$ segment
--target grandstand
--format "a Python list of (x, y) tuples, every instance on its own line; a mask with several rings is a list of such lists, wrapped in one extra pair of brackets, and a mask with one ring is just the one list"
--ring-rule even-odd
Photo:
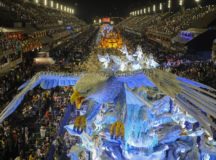
[(215, 21), (216, 8), (213, 4), (212, 6), (196, 7), (197, 8), (187, 9), (185, 10), (172, 13), (166, 12), (168, 13), (156, 13), (152, 14), (144, 15), (131, 16), (123, 21), (119, 24), (118, 25), (124, 30), (130, 29), (130, 30), (138, 32), (147, 36), (147, 38), (157, 42), (164, 46), (164, 47), (171, 48), (173, 38), (178, 35), (183, 31), (185, 31), (191, 28), (202, 29), (207, 29), (210, 25), (211, 23)]

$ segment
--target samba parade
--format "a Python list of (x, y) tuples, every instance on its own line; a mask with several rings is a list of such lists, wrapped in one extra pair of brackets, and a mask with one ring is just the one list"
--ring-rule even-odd
[(123, 41), (120, 33), (115, 32), (112, 30), (112, 26), (108, 25), (105, 25), (101, 27), (102, 32), (101, 34), (102, 36), (100, 40), (99, 47), (102, 48), (108, 48), (121, 49), (123, 44)]
[[(93, 24), (88, 24), (74, 15), (75, 10), (54, 1), (19, 2), (2, 0), (0, 4), (4, 10), (17, 16), (7, 20), (0, 16), (1, 21), (5, 21), (8, 26), (11, 19), (15, 26), (22, 26), (25, 22), (23, 29), (16, 29), (2, 28), (2, 39), (0, 47), (1, 76), (0, 95), (1, 100), (0, 121), (0, 159), (7, 160), (156, 160), (216, 160), (216, 87), (215, 78), (216, 74), (215, 57), (215, 45), (216, 33), (215, 28), (216, 5), (196, 6), (189, 9), (171, 10), (171, 6), (162, 12), (164, 4), (160, 3), (161, 12), (156, 12), (157, 6), (153, 5), (154, 14), (148, 8), (130, 12), (130, 16), (126, 18), (118, 17), (95, 17)], [(204, 21), (210, 25), (193, 28)], [(27, 51), (26, 49), (24, 43), (30, 46)], [(173, 3), (169, 0), (168, 5)], [(18, 23), (20, 19), (22, 23)]]

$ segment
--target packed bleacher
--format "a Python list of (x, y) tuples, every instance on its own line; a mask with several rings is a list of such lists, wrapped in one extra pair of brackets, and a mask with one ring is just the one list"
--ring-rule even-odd
[(167, 50), (166, 48), (155, 42), (147, 39), (148, 38), (140, 38), (133, 34), (125, 33), (124, 32), (124, 36), (129, 42), (129, 44), (131, 44), (130, 48), (135, 48), (138, 44), (142, 46), (142, 49), (145, 54), (151, 54), (155, 56), (156, 61), (160, 63), (160, 68), (164, 70), (169, 71), (179, 76), (186, 77), (193, 80), (206, 84), (214, 88), (216, 88), (216, 82), (214, 77), (216, 76), (216, 63), (211, 59), (203, 59), (200, 55), (192, 54), (194, 53), (188, 54), (178, 52), (176, 53), (172, 51)]
[(97, 28), (91, 27), (89, 29), (79, 35), (76, 39), (67, 41), (67, 42), (51, 50), (50, 51), (50, 56), (54, 58), (56, 61), (56, 65), (52, 66), (52, 68), (48, 68), (55, 71), (62, 70), (60, 71), (74, 72), (79, 70), (79, 68), (77, 66), (82, 63), (83, 63), (90, 53), (94, 45), (94, 39), (96, 35), (97, 31)]
[[(18, 65), (7, 73), (3, 74), (0, 77), (1, 82), (0, 87), (0, 105), (2, 106), (1, 111), (5, 105), (13, 98), (13, 96), (17, 94), (19, 86), (23, 84), (23, 83), (31, 78), (34, 74), (36, 72), (41, 70), (60, 71), (64, 72), (62, 71), (74, 72), (79, 67), (74, 67), (78, 64), (84, 61), (85, 57), (86, 59), (89, 54), (91, 49), (91, 47), (94, 42), (93, 40), (95, 36), (97, 29), (93, 28), (89, 28), (91, 29), (87, 30), (74, 39), (75, 38), (72, 38), (66, 41), (66, 42), (59, 46), (50, 50), (50, 55), (56, 62), (56, 64), (52, 66), (48, 66), (44, 68), (39, 68), (39, 70), (37, 66), (32, 65), (32, 61), (27, 60), (27, 63), (22, 63)], [(8, 60), (16, 59), (16, 57), (10, 57), (4, 58), (4, 55), (1, 62), (2, 65), (9, 63)], [(30, 53), (28, 53), (34, 55), (34, 52)], [(85, 46), (87, 45), (88, 47)]]
[(174, 50), (185, 50), (183, 49), (185, 48), (172, 45), (172, 44), (176, 42), (173, 40), (175, 37), (180, 35), (181, 31), (185, 31), (192, 28), (207, 28), (215, 19), (216, 10), (216, 6), (214, 5), (208, 5), (210, 6), (205, 6), (201, 7), (201, 6), (193, 8), (189, 8), (184, 10), (180, 10), (176, 12), (163, 12), (138, 15), (134, 16), (131, 16), (127, 18), (117, 25), (122, 30), (126, 32), (135, 33), (139, 34), (140, 35), (145, 36), (149, 39), (161, 44), (167, 48), (171, 48)]
[[(44, 91), (38, 88), (28, 94), (25, 98), (21, 105), (22, 107), (9, 119), (3, 123), (0, 127), (0, 150), (1, 158), (6, 159), (29, 159), (33, 160), (44, 159), (53, 159), (54, 153), (56, 157), (61, 156), (62, 149), (60, 147), (62, 146), (57, 147), (60, 139), (59, 136), (62, 131), (61, 135), (64, 134), (63, 129), (63, 120), (67, 123), (69, 116), (65, 117), (66, 112), (70, 113), (68, 109), (68, 99), (70, 94), (72, 90), (69, 88), (59, 88), (52, 90), (48, 91)], [(53, 155), (49, 155), (51, 151), (51, 145), (55, 145), (56, 149), (54, 151)]]
[[(32, 25), (40, 28), (47, 27), (52, 27), (61, 25), (65, 24), (69, 24), (73, 23), (77, 25), (77, 26), (81, 25), (85, 25), (85, 23), (77, 18), (71, 14), (59, 11), (59, 10), (48, 8), (43, 7), (45, 6), (33, 4), (32, 2), (19, 1), (13, 0), (12, 1), (2, 0), (1, 2), (1, 6), (0, 11), (4, 14), (9, 13), (11, 13), (6, 16), (8, 20), (5, 22), (9, 22), (9, 20), (12, 20), (11, 23), (17, 22), (28, 23)], [(3, 22), (4, 24), (5, 17), (1, 16), (0, 16), (2, 24)]]
[[(216, 11), (216, 7), (214, 6), (206, 6), (204, 7), (198, 7), (190, 9), (187, 9), (183, 12), (180, 11), (172, 15), (167, 17), (166, 19), (162, 21), (158, 21), (158, 23), (156, 24), (154, 24), (148, 27), (148, 30), (154, 32), (160, 32), (168, 34), (173, 36), (174, 35), (178, 34), (181, 30), (185, 30), (191, 27), (193, 23), (200, 19), (204, 18), (207, 14), (211, 13)], [(198, 25), (197, 27), (199, 27)]]

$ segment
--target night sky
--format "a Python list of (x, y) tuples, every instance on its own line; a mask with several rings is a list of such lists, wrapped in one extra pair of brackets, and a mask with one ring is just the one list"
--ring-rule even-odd
[[(129, 15), (129, 12), (135, 9), (140, 9), (145, 6), (151, 6), (154, 4), (159, 4), (160, 2), (167, 3), (168, 0), (58, 0), (58, 2), (66, 4), (74, 7), (76, 12), (76, 16), (86, 21), (91, 22), (96, 16), (101, 17), (107, 16), (112, 17), (125, 17)], [(204, 3), (205, 2), (215, 3), (216, 1), (216, 0), (200, 0)], [(185, 0), (185, 2), (190, 3), (194, 3), (194, 0)], [(178, 0), (172, 0), (173, 4), (178, 4)]]
[(116, 17), (123, 16), (123, 17), (128, 15), (129, 11), (134, 8), (138, 6), (154, 2), (159, 0), (64, 0), (60, 1), (60, 0), (58, 1), (60, 2), (64, 1), (67, 4), (74, 6), (74, 7), (76, 11), (76, 15), (81, 18), (89, 21), (90, 20), (97, 16), (102, 17), (107, 16)]

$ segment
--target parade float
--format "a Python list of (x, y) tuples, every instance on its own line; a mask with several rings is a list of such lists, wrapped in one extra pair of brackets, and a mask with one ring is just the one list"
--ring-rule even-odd
[(86, 70), (80, 73), (67, 73), (41, 72), (37, 74), (29, 81), (22, 86), (20, 92), (13, 100), (3, 111), (0, 115), (0, 123), (2, 123), (10, 114), (14, 112), (28, 92), (38, 86), (44, 89), (50, 89), (59, 86), (73, 86), (73, 93), (70, 97), (70, 103), (76, 110), (72, 113), (75, 117), (64, 128), (71, 136), (80, 138), (80, 142), (71, 148), (70, 152), (67, 156), (74, 160), (84, 159), (101, 160), (175, 160), (179, 159), (186, 160), (212, 160), (216, 159), (216, 144), (214, 140), (216, 125), (213, 121), (216, 117), (216, 90), (210, 87), (191, 80), (168, 73), (157, 68), (160, 65), (154, 60), (153, 56), (143, 53), (139, 45), (134, 53), (129, 53), (125, 44), (114, 53), (102, 53), (94, 52), (86, 63), (82, 67)]
[(110, 48), (118, 49), (122, 48), (123, 42), (123, 40), (121, 34), (118, 32), (114, 31), (112, 26), (108, 24), (106, 24), (100, 27), (99, 38), (98, 38), (100, 42), (99, 41), (98, 47), (101, 48), (105, 49)]

